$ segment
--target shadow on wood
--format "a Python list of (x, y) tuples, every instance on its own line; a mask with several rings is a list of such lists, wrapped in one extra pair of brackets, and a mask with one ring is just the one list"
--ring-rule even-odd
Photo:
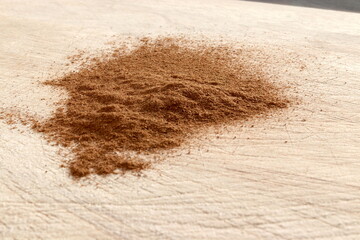
[(340, 1), (336, 0), (243, 0), (245, 1), (260, 2), (276, 4), (283, 4), (295, 6), (300, 6), (304, 7), (317, 8), (332, 10), (343, 11), (356, 12), (360, 12), (360, 1), (356, 0), (344, 0)]

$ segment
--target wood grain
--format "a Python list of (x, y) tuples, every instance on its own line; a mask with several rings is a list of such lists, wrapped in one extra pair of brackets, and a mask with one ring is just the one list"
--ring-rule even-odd
[(360, 60), (360, 14), (249, 2), (204, 0), (184, 1), (146, 0), (99, 1), (36, 0), (28, 1), (0, 0), (0, 107), (32, 112), (47, 117), (55, 107), (54, 103), (62, 97), (60, 92), (35, 83), (66, 70), (65, 61), (67, 56), (74, 53), (76, 49), (102, 49), (113, 35), (130, 36), (168, 34), (206, 35), (213, 38), (224, 37), (267, 50), (277, 62), (268, 63), (280, 74), (276, 81), (288, 83), (296, 87), (297, 96), (301, 98), (301, 103), (275, 117), (235, 126), (230, 126), (221, 134), (214, 133), (179, 152), (140, 177), (129, 175), (124, 176), (94, 177), (84, 182), (75, 182), (69, 178), (66, 169), (60, 168), (61, 158), (57, 153), (57, 148), (46, 143), (40, 135), (20, 126), (22, 132), (7, 125), (4, 121), (0, 121), (0, 239), (258, 239), (359, 239), (360, 235)]

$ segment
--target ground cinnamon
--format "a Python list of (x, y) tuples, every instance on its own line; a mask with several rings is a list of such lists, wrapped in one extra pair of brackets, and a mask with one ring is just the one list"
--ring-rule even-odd
[(42, 122), (37, 120), (33, 125), (34, 130), (44, 133), (48, 140), (65, 147), (70, 147), (75, 157), (69, 164), (70, 172), (73, 177), (82, 177), (91, 173), (102, 174), (114, 173), (116, 169), (138, 171), (149, 167), (149, 163), (132, 156), (121, 154), (130, 151), (137, 153), (152, 153), (180, 146), (186, 139), (205, 127), (248, 119), (271, 110), (286, 107), (289, 103), (280, 93), (279, 89), (272, 84), (260, 68), (250, 64), (246, 59), (238, 57), (242, 49), (236, 50), (227, 46), (211, 45), (206, 43), (173, 38), (161, 38), (157, 39), (143, 39), (137, 48), (125, 53), (122, 48), (116, 49), (111, 53), (93, 59), (77, 71), (68, 73), (62, 77), (48, 81), (45, 84), (64, 89), (69, 94), (62, 108), (57, 109), (52, 117)]

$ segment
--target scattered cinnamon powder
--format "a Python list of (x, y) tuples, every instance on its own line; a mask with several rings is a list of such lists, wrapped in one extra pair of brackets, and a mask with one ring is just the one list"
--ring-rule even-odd
[(242, 50), (226, 46), (212, 45), (200, 42), (171, 38), (160, 38), (158, 39), (145, 39), (133, 50), (126, 52), (122, 48), (116, 49), (111, 53), (93, 59), (77, 71), (71, 72), (60, 78), (48, 81), (44, 84), (65, 89), (68, 95), (63, 107), (57, 109), (52, 117), (42, 122), (37, 120), (33, 125), (34, 130), (44, 133), (48, 140), (65, 147), (71, 147), (74, 157), (69, 166), (71, 175), (76, 178), (85, 176), (91, 173), (108, 174), (118, 170), (125, 170), (139, 171), (148, 167), (150, 163), (121, 153), (130, 152), (147, 154), (171, 149), (182, 145), (188, 137), (198, 132), (205, 127), (228, 123), (237, 120), (245, 120), (271, 110), (287, 107), (288, 101), (280, 93), (281, 91), (269, 81), (267, 75), (247, 60), (241, 57)]

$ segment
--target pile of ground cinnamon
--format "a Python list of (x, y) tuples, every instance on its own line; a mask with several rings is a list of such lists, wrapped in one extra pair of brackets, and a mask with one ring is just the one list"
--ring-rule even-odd
[(109, 54), (93, 59), (77, 71), (69, 73), (62, 77), (48, 81), (46, 84), (65, 89), (68, 95), (63, 107), (57, 109), (51, 118), (32, 124), (35, 130), (44, 133), (48, 140), (65, 147), (71, 148), (75, 158), (69, 163), (70, 172), (73, 177), (82, 177), (91, 173), (108, 174), (120, 169), (124, 171), (128, 170), (139, 171), (149, 166), (149, 163), (132, 156), (121, 154), (129, 151), (137, 153), (152, 153), (177, 147), (184, 143), (186, 139), (205, 127), (226, 123), (237, 120), (245, 120), (271, 110), (286, 107), (288, 102), (280, 93), (279, 89), (269, 82), (267, 76), (260, 69), (249, 64), (246, 59), (237, 57), (242, 52), (226, 46), (217, 46), (197, 42), (171, 38), (162, 38), (158, 39), (145, 39), (134, 49), (128, 52), (124, 51), (120, 48)]

